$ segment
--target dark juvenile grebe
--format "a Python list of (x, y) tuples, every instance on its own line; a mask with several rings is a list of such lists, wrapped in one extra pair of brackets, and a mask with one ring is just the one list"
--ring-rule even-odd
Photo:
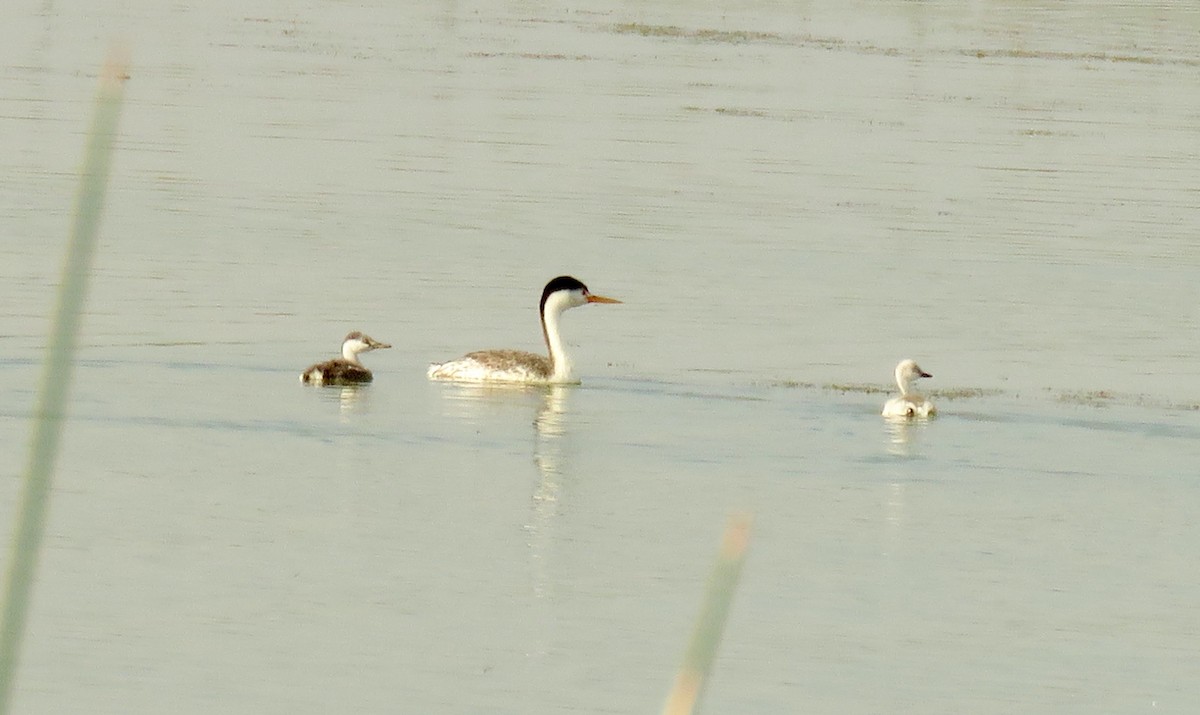
[(895, 378), (901, 392), (900, 396), (892, 398), (885, 403), (882, 413), (885, 417), (899, 418), (922, 417), (934, 416), (936, 412), (934, 405), (921, 395), (914, 391), (912, 385), (918, 378), (929, 378), (933, 376), (925, 372), (910, 358), (899, 363), (895, 371)]
[(547, 283), (542, 294), (539, 308), (543, 334), (550, 357), (517, 350), (490, 350), (473, 352), (453, 361), (432, 364), (426, 373), (430, 379), (480, 382), (557, 383), (578, 382), (572, 376), (572, 365), (566, 353), (559, 333), (558, 322), (564, 310), (592, 303), (621, 303), (615, 299), (592, 294), (583, 283), (570, 276), (560, 276)]
[(373, 378), (372, 372), (360, 363), (358, 354), (377, 349), (388, 348), (392, 346), (379, 342), (361, 332), (356, 331), (348, 334), (342, 343), (342, 357), (316, 364), (308, 368), (301, 376), (301, 381), (305, 383), (334, 385), (371, 382)]

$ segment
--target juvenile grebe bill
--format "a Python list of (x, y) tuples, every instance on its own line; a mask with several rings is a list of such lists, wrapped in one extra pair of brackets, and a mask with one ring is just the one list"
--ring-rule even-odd
[(373, 378), (373, 373), (361, 363), (358, 356), (362, 353), (378, 349), (391, 348), (390, 344), (382, 343), (359, 331), (354, 331), (347, 335), (342, 344), (342, 357), (333, 359), (313, 365), (304, 371), (301, 376), (301, 382), (322, 385), (353, 384), (371, 382)]
[(901, 392), (900, 396), (892, 398), (885, 403), (882, 412), (882, 416), (897, 418), (928, 417), (936, 415), (936, 408), (932, 403), (913, 389), (913, 383), (919, 378), (931, 378), (932, 375), (922, 370), (914, 360), (907, 359), (900, 362), (895, 369), (895, 380)]
[(548, 351), (548, 356), (517, 350), (489, 350), (472, 352), (452, 361), (431, 364), (427, 372), (428, 378), (436, 380), (541, 384), (555, 384), (577, 382), (573, 376), (571, 360), (567, 354), (559, 330), (559, 321), (563, 311), (592, 303), (610, 304), (622, 302), (616, 299), (594, 294), (580, 281), (570, 276), (560, 276), (548, 282), (544, 288), (539, 306), (543, 335)]

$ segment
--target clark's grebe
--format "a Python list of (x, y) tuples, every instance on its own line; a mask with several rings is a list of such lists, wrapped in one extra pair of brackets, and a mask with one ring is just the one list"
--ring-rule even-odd
[(913, 383), (920, 378), (929, 378), (933, 376), (923, 371), (916, 362), (910, 359), (900, 361), (895, 370), (895, 378), (900, 390), (901, 395), (888, 400), (883, 407), (882, 415), (886, 417), (928, 417), (936, 414), (936, 409), (932, 403), (913, 390)]
[(370, 382), (373, 378), (371, 371), (362, 365), (358, 357), (360, 353), (392, 346), (379, 342), (361, 332), (353, 331), (346, 336), (342, 345), (342, 357), (316, 364), (304, 371), (301, 376), (301, 381), (307, 383), (332, 385)]
[(574, 383), (571, 362), (566, 353), (559, 331), (559, 318), (565, 310), (591, 303), (618, 303), (622, 301), (590, 293), (586, 285), (571, 276), (560, 276), (547, 283), (543, 291), (539, 308), (544, 337), (550, 357), (517, 350), (489, 350), (473, 352), (455, 360), (430, 365), (427, 374), (430, 379), (481, 382), (550, 383)]

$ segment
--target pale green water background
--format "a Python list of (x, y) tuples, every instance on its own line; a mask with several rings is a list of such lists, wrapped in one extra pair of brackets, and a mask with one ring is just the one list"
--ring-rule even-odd
[[(0, 525), (7, 540), (98, 65), (112, 39), (128, 41), (134, 58), (78, 374), (15, 702), (17, 713), (486, 713), (655, 712), (682, 654), (728, 511), (755, 511), (754, 542), (705, 703), (708, 713), (1195, 712), (1200, 705), (1200, 281), (1200, 14), (1187, 4), (746, 2), (728, 5), (483, 3), (127, 3), (121, 11), (13, 1), (0, 8), (0, 395)], [(584, 385), (557, 391), (479, 390), (426, 382), (424, 364), (482, 347), (537, 348), (536, 301), (543, 282), (566, 272), (627, 303), (569, 312), (564, 324)], [(888, 427), (877, 415), (894, 362), (911, 355), (933, 374), (943, 416), (912, 428)], [(361, 391), (303, 389), (298, 371), (332, 354), (351, 328), (396, 345), (366, 357), (378, 380)]]

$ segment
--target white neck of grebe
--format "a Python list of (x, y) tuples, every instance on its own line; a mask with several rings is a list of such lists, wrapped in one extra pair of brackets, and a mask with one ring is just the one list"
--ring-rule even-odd
[(570, 294), (564, 291), (560, 291), (549, 296), (543, 308), (542, 320), (544, 336), (548, 349), (553, 371), (551, 378), (552, 382), (572, 382), (572, 363), (566, 352), (559, 330), (559, 319), (565, 310), (575, 305)]
[(908, 396), (914, 392), (912, 385), (914, 378), (910, 376), (906, 376), (903, 372), (901, 368), (898, 368), (895, 375), (897, 383), (899, 387), (902, 396)]
[(366, 347), (361, 341), (349, 340), (343, 343), (342, 357), (347, 361), (355, 365), (362, 366), (358, 356), (361, 351)]

